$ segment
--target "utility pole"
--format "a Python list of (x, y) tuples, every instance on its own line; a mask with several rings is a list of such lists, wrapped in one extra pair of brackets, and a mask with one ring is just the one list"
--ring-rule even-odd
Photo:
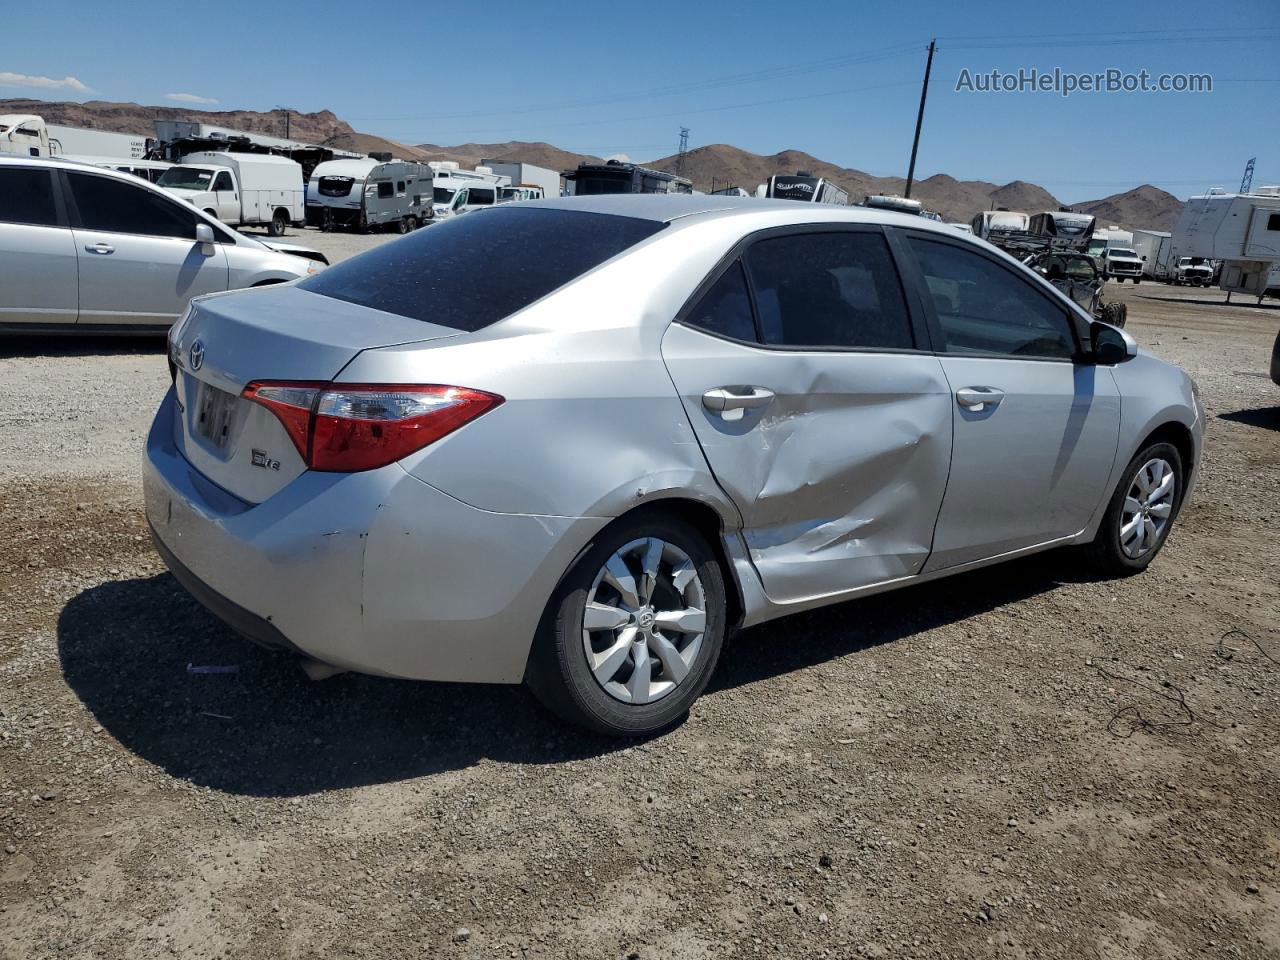
[(919, 142), (933, 57), (936, 50), (936, 39), (932, 39), (928, 48), (928, 54), (913, 142), (904, 196), (910, 199), (914, 176)]
[(285, 139), (291, 139), (290, 134), (290, 124), (292, 108), (277, 105), (275, 109), (284, 111), (285, 127)]
[(676, 164), (676, 176), (683, 176), (684, 162), (688, 144), (689, 128), (681, 126), (680, 133), (679, 147)]

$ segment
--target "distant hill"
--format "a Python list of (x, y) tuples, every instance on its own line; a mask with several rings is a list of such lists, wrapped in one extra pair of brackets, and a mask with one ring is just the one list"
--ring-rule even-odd
[(1097, 217), (1099, 226), (1122, 225), (1131, 229), (1144, 229), (1171, 231), (1176, 224), (1183, 205), (1175, 196), (1151, 185), (1145, 184), (1132, 190), (1095, 201), (1075, 205), (1075, 209), (1081, 210)]
[[(900, 194), (905, 186), (903, 178), (877, 176), (827, 162), (794, 148), (765, 156), (726, 144), (711, 144), (688, 151), (682, 159), (673, 155), (645, 163), (662, 170), (681, 170), (700, 191), (739, 185), (751, 192), (773, 174), (806, 171), (829, 179), (848, 191), (852, 200), (858, 201), (868, 194)], [(419, 161), (452, 160), (470, 168), (484, 159), (528, 163), (563, 171), (584, 162), (601, 162), (599, 157), (574, 153), (545, 142), (468, 143), (448, 147), (427, 143), (412, 146), (356, 130), (328, 110), (310, 113), (290, 112), (287, 129), (291, 138), (361, 153), (386, 151), (399, 158)], [(276, 136), (286, 135), (285, 115), (282, 111), (198, 110), (183, 106), (151, 106), (103, 101), (81, 103), (12, 99), (0, 101), (0, 113), (35, 113), (49, 122), (153, 136), (155, 119), (197, 121)], [(1019, 179), (1001, 186), (987, 181), (961, 181), (942, 173), (914, 183), (912, 196), (950, 221), (969, 221), (977, 211), (998, 207), (1034, 213), (1062, 206), (1045, 188)], [(1100, 224), (1163, 230), (1173, 229), (1182, 204), (1177, 198), (1148, 184), (1126, 192), (1072, 206), (1098, 217)]]

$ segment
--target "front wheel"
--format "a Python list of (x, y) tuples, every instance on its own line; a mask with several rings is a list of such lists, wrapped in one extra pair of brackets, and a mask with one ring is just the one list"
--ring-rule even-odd
[(1095, 565), (1102, 573), (1112, 576), (1125, 576), (1144, 571), (1163, 546), (1180, 509), (1184, 486), (1184, 467), (1178, 450), (1170, 443), (1155, 443), (1138, 452), (1128, 465), (1112, 498), (1091, 547)]
[(705, 687), (718, 660), (726, 625), (725, 585), (721, 569), (703, 535), (683, 521), (654, 514), (642, 514), (606, 529), (579, 557), (550, 600), (534, 643), (525, 677), (529, 689), (550, 710), (576, 725), (611, 736), (644, 736), (658, 731), (681, 719)]
[(286, 228), (288, 224), (288, 215), (286, 211), (277, 209), (268, 225), (268, 232), (271, 237), (280, 237), (285, 235)]

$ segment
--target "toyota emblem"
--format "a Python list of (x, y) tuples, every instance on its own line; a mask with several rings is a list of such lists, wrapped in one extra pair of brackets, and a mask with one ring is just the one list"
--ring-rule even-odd
[(189, 366), (192, 371), (198, 371), (203, 365), (205, 353), (205, 348), (203, 342), (197, 338), (192, 344), (189, 351)]

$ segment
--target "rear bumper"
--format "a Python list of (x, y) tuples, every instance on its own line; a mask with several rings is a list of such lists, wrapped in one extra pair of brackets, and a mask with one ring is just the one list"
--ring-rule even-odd
[(181, 455), (172, 441), (174, 405), (172, 391), (159, 409), (148, 438), (144, 474), (146, 510), (160, 554), (178, 579), (204, 605), (238, 631), (263, 644), (288, 647), (317, 660), (360, 672), (416, 679), (519, 683), (545, 602), (573, 558), (606, 521), (596, 518), (544, 517), (486, 512), (472, 507), (407, 474), (397, 465), (356, 474), (305, 473), (260, 505), (247, 503), (208, 482)]

